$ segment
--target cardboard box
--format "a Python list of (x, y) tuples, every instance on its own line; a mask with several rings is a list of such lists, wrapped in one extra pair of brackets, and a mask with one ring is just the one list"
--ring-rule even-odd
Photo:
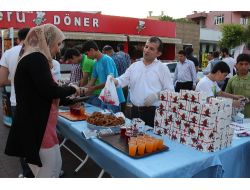
[(200, 115), (200, 123), (199, 124), (203, 126), (209, 127), (210, 128), (214, 128), (215, 126), (215, 118), (208, 117), (204, 115)]
[(198, 113), (196, 114), (201, 114), (201, 110), (202, 104), (194, 102), (189, 102), (188, 110), (191, 112)]
[(188, 121), (189, 116), (189, 112), (185, 110), (179, 110), (178, 113), (178, 118), (179, 120), (183, 120)]
[(218, 115), (218, 106), (210, 104), (202, 104), (201, 109), (201, 114), (209, 117), (214, 117), (212, 118), (216, 117), (217, 113)]
[(179, 100), (178, 106), (179, 104), (178, 108), (182, 110), (188, 110), (188, 104), (189, 106), (188, 101), (184, 100)]
[(200, 123), (201, 115), (193, 112), (189, 112), (188, 119), (188, 121), (192, 123), (199, 124)]
[(160, 94), (160, 100), (163, 101), (169, 101), (168, 98), (168, 93), (170, 92), (166, 91), (161, 91)]

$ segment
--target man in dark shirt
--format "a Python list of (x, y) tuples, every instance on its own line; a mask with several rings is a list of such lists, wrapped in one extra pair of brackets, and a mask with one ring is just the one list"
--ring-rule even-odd
[(193, 61), (194, 65), (195, 63), (196, 72), (198, 72), (199, 64), (200, 66), (198, 59), (193, 56), (193, 48), (191, 47), (187, 47), (186, 49), (185, 47), (186, 57), (187, 59)]

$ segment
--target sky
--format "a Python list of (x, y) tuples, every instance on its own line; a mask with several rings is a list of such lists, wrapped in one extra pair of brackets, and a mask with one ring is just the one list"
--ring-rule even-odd
[(0, 11), (19, 11), (23, 10), (28, 11), (35, 11), (39, 10), (50, 11), (59, 11), (57, 10), (66, 11), (100, 11), (104, 14), (109, 15), (122, 16), (140, 18), (147, 18), (149, 11), (153, 11), (153, 15), (159, 16), (163, 10), (165, 15), (170, 16), (174, 18), (181, 18), (193, 13), (193, 11), (212, 11), (221, 10), (219, 11), (228, 10), (233, 10), (250, 11), (250, 0), (184, 0), (0, 0)]

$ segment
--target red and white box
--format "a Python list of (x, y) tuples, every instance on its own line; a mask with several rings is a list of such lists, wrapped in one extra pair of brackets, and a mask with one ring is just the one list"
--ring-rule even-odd
[(189, 106), (188, 101), (184, 100), (179, 100), (179, 104), (178, 102), (179, 106), (178, 108), (182, 110), (188, 110), (188, 104)]
[(207, 142), (210, 141), (212, 141), (214, 137), (213, 130), (212, 128), (209, 128), (202, 126), (199, 127), (198, 138), (199, 140), (203, 140)]
[(190, 102), (188, 108), (189, 111), (192, 112), (199, 114), (201, 114), (201, 104), (199, 103), (194, 102)]
[(187, 121), (182, 120), (181, 122), (181, 126), (180, 131), (181, 129), (182, 133), (188, 133), (189, 131), (190, 125), (191, 124)]
[(201, 115), (193, 112), (189, 112), (188, 121), (192, 123), (199, 124), (200, 122)]
[(178, 113), (178, 119), (188, 121), (189, 116), (189, 112), (185, 110), (179, 110)]
[(222, 100), (217, 98), (209, 98), (209, 104), (215, 105), (218, 106), (218, 110), (224, 110), (225, 105), (225, 101)]
[(218, 106), (210, 104), (202, 104), (201, 109), (201, 114), (209, 117), (214, 117), (212, 118), (216, 117), (217, 113), (218, 115)]
[(166, 114), (166, 118), (168, 122), (174, 122), (176, 120), (177, 116), (177, 114), (173, 112), (167, 112)]
[(159, 101), (159, 109), (167, 110), (168, 108), (168, 102), (166, 101)]
[(180, 140), (180, 134), (181, 136), (180, 130), (177, 130), (172, 128), (172, 130), (170, 132), (170, 138), (171, 140), (179, 142)]
[(204, 115), (200, 115), (200, 123), (199, 124), (203, 126), (209, 127), (210, 128), (214, 128), (215, 126), (215, 118), (208, 117)]
[(179, 109), (178, 108), (178, 103), (171, 103), (170, 108), (171, 106), (171, 111), (175, 113), (177, 113)]
[(177, 119), (176, 119), (173, 124), (173, 128), (174, 127), (180, 130), (181, 128), (181, 120)]
[(192, 123), (191, 122), (188, 130), (188, 134), (193, 137), (198, 137), (199, 132), (200, 128), (199, 125)]
[(179, 98), (179, 93), (170, 91), (168, 93), (168, 101), (170, 101), (172, 103), (178, 103), (180, 96)]
[(189, 95), (190, 91), (188, 90), (180, 90), (180, 98), (181, 100), (185, 100), (188, 101), (189, 99)]
[(190, 135), (185, 133), (182, 133), (180, 136), (180, 142), (181, 144), (185, 144), (191, 146), (192, 144), (192, 139)]
[(214, 152), (214, 146), (212, 141), (210, 141), (198, 140), (198, 142), (196, 148), (198, 150), (205, 152)]
[(206, 93), (202, 92), (192, 91), (190, 91), (188, 100), (191, 102), (196, 102), (202, 104), (206, 103), (207, 99), (207, 97), (208, 97)]
[(170, 101), (168, 99), (168, 95), (169, 91), (161, 91), (160, 94), (160, 100), (163, 101)]
[(163, 128), (159, 127), (154, 127), (153, 133), (154, 131), (154, 133), (159, 135), (163, 134)]

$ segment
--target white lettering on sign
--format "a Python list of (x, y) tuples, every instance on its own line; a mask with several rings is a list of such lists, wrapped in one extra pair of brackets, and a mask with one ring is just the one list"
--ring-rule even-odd
[(7, 19), (9, 23), (11, 20), (11, 18), (12, 12), (7, 12)]
[(80, 17), (77, 18), (76, 16), (74, 20), (74, 25), (76, 26), (80, 26), (81, 25), (80, 18)]
[(84, 26), (89, 27), (89, 18), (85, 17), (84, 20)]
[(60, 23), (60, 17), (58, 15), (54, 15), (54, 25), (59, 25)]
[(68, 26), (71, 24), (71, 19), (68, 15), (64, 17), (64, 24)]
[[(19, 23), (24, 22), (25, 22), (25, 16), (24, 12), (20, 13), (20, 12), (17, 12), (16, 16), (17, 20), (17, 22), (21, 22)], [(20, 14), (22, 15), (20, 19)]]
[(99, 20), (97, 18), (93, 18), (93, 27), (97, 27), (98, 29), (99, 25)]
[[(59, 25), (63, 24), (67, 26), (86, 27), (90, 27), (99, 28), (99, 22), (98, 18), (93, 18), (77, 16), (72, 16), (69, 14), (65, 14), (64, 16), (56, 15), (58, 14), (54, 15), (51, 22), (55, 25)], [(11, 22), (15, 20), (19, 23), (24, 23), (26, 22), (26, 18), (30, 18), (30, 16), (25, 14), (30, 13), (34, 13), (32, 12), (21, 12), (23, 11), (17, 12), (7, 11), (5, 17), (0, 11), (0, 19), (1, 21), (7, 19), (8, 22)]]

